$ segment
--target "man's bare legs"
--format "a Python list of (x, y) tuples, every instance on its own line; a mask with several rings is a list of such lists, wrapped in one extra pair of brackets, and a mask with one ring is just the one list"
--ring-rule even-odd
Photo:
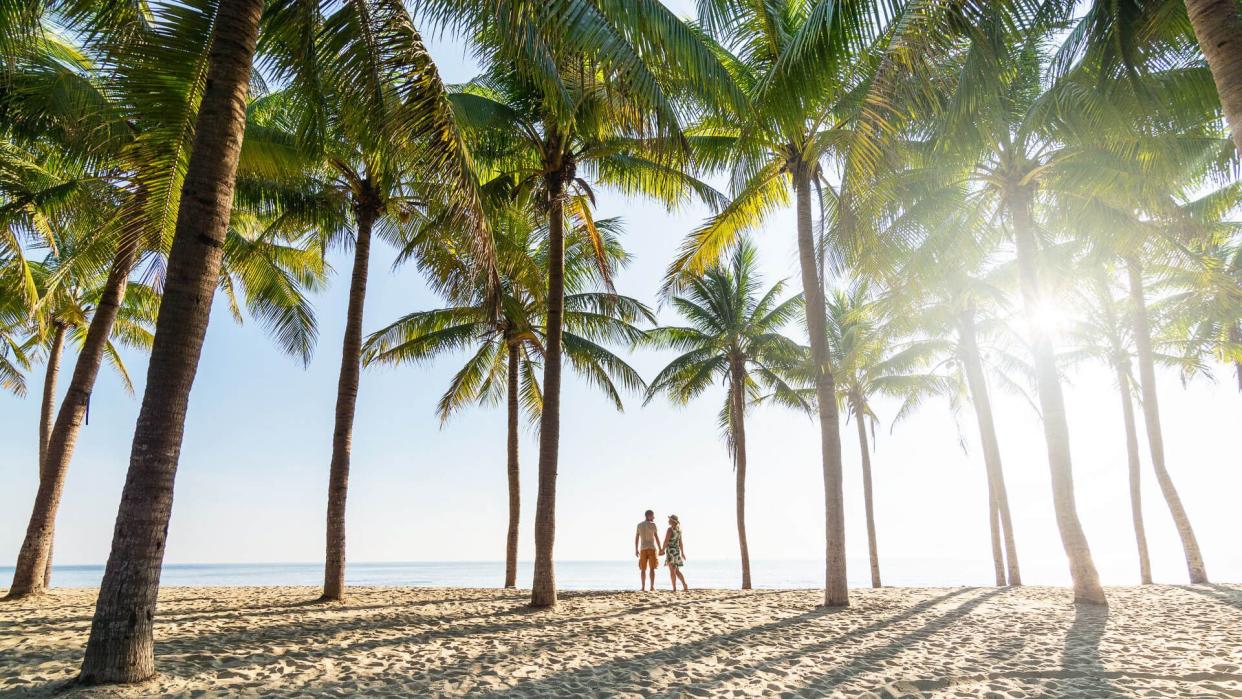
[(648, 568), (640, 568), (640, 579), (641, 591), (648, 591), (648, 580), (651, 592), (655, 590), (655, 567), (650, 567)]

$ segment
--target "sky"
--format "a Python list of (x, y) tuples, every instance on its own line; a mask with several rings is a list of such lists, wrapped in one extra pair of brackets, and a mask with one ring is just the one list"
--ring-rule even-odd
[[(218, 302), (213, 315), (190, 404), (166, 556), (168, 563), (322, 562), (328, 464), (350, 260), (338, 252), (330, 258), (336, 274), (315, 300), (320, 326), (320, 343), (309, 368), (280, 353), (254, 321), (237, 326)], [(505, 432), (503, 407), (470, 409), (441, 427), (433, 409), (462, 356), (428, 366), (363, 371), (355, 426), (348, 509), (348, 559), (353, 562), (502, 560), (506, 522)], [(691, 560), (737, 558), (733, 471), (716, 423), (722, 387), (684, 408), (629, 395), (624, 414), (568, 372), (564, 391), (557, 510), (558, 560), (623, 560), (630, 557), (634, 526), (647, 508), (681, 517)], [(930, 402), (894, 427), (889, 421), (897, 406), (881, 402), (873, 463), (880, 564), (947, 571), (965, 583), (987, 583), (991, 569), (985, 477), (972, 412), (953, 413), (946, 402)], [(1242, 582), (1237, 497), (1242, 481), (1232, 430), (1242, 424), (1242, 397), (1224, 369), (1217, 380), (1182, 385), (1175, 375), (1161, 375), (1159, 389), (1169, 467), (1198, 534), (1210, 575), (1216, 580)], [(824, 548), (823, 486), (817, 426), (806, 416), (764, 406), (749, 413), (748, 535), (752, 559), (821, 559)], [(1079, 514), (1105, 584), (1138, 582), (1119, 399), (1108, 371), (1093, 366), (1068, 375), (1066, 389)], [(58, 519), (55, 554), (57, 564), (92, 564), (106, 561), (139, 403), (105, 367), (71, 466)], [(1026, 583), (1065, 584), (1069, 576), (1053, 516), (1046, 451), (1037, 415), (1023, 399), (1001, 393), (994, 405), (1018, 548)], [(658, 205), (603, 190), (596, 215), (623, 217), (632, 265), (617, 276), (617, 290), (654, 304), (661, 277), (680, 241), (708, 212), (697, 205), (670, 213)], [(26, 399), (0, 394), (0, 565), (14, 564), (36, 489), (39, 366)], [(394, 250), (380, 245), (374, 250), (364, 329), (370, 333), (406, 312), (442, 306), (411, 268), (393, 269)], [(1144, 507), (1154, 575), (1159, 583), (1187, 581), (1180, 545), (1144, 452)], [(864, 573), (866, 550), (858, 444), (854, 424), (843, 425), (847, 551), (855, 577)], [(792, 212), (780, 212), (754, 233), (766, 281), (798, 284)], [(537, 461), (535, 433), (523, 432), (521, 560), (532, 558)], [(477, 70), (460, 43), (437, 37), (431, 50), (448, 82), (467, 80)], [(672, 356), (644, 350), (628, 357), (649, 380)], [(125, 355), (141, 397), (146, 356)], [(66, 353), (61, 392), (72, 370), (73, 352)], [(678, 322), (666, 307), (660, 319)]]

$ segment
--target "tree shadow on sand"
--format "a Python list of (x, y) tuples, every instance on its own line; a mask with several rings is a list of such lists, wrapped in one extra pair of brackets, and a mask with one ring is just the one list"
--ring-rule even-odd
[[(547, 677), (521, 682), (513, 688), (514, 692), (534, 696), (548, 696), (605, 681), (614, 691), (644, 692), (641, 682), (618, 682), (618, 676), (644, 675), (657, 669), (688, 663), (708, 656), (764, 646), (764, 635), (771, 635), (776, 642), (802, 625), (827, 616), (850, 614), (848, 609), (818, 607), (796, 615), (684, 643), (668, 646), (644, 654), (623, 657), (597, 664), (564, 671)], [(829, 648), (849, 636), (864, 635), (900, 623), (926, 611), (947, 600), (968, 591), (962, 588), (948, 591), (913, 605), (896, 614), (864, 627), (851, 631), (815, 645)]]
[(1218, 584), (1209, 583), (1201, 585), (1182, 585), (1177, 587), (1183, 590), (1197, 594), (1238, 610), (1242, 612), (1242, 590)]
[(1061, 662), (1061, 667), (1067, 679), (1071, 679), (1091, 696), (1129, 696), (1112, 682), (1102, 663), (1100, 645), (1105, 633), (1109, 616), (1108, 606), (1079, 604), (1075, 610), (1075, 619), (1066, 635)]

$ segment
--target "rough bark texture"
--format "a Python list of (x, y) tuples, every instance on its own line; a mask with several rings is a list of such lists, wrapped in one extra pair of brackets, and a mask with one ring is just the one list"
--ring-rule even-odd
[(137, 242), (134, 238), (122, 241), (115, 257), (98, 304), (92, 317), (64, 397), (47, 437), (41, 458), (39, 486), (23, 544), (18, 556), (9, 598), (17, 598), (45, 591), (48, 582), (56, 516), (73, 452), (84, 421), (91, 393), (103, 361), (113, 325), (123, 302), (129, 278), (137, 253)]
[(730, 363), (730, 388), (731, 414), (736, 484), (736, 515), (741, 561), (742, 589), (747, 590), (752, 589), (750, 562), (745, 517), (745, 508), (746, 494), (745, 489), (747, 461), (745, 419), (745, 372), (743, 359), (734, 356)]
[(1116, 369), (1124, 423), (1129, 481), (1129, 495), (1142, 584), (1151, 584), (1152, 580), (1149, 557), (1142, 511), (1140, 462), (1135, 415), (1133, 408), (1128, 370), (1128, 366), (1118, 364)]
[[(1107, 605), (1087, 540), (1076, 511), (1068, 425), (1063, 394), (1051, 339), (1044, 332), (1032, 331), (1031, 336), (1032, 352), (1049, 462), (1055, 514), (1060, 536), (1069, 563), (1076, 603)], [(1008, 203), (1015, 237), (1021, 289), (1026, 312), (1031, 318), (1042, 299), (1038, 273), (1039, 250), (1030, 208), (1033, 194), (1030, 190), (1021, 190)]]
[[(53, 428), (56, 390), (62, 358), (67, 326), (58, 322), (54, 324), (52, 341), (49, 348), (42, 394), (40, 416), (38, 469), (40, 481), (47, 477), (47, 447)], [(45, 589), (51, 585), (52, 559), (54, 540), (54, 524), (48, 535), (48, 547), (42, 585)]]
[(549, 250), (548, 263), (547, 321), (544, 358), (543, 407), (540, 423), (538, 486), (535, 520), (535, 554), (531, 605), (535, 607), (551, 607), (557, 602), (554, 565), (556, 486), (559, 452), (562, 334), (564, 295), (564, 230), (563, 201), (565, 185), (574, 177), (572, 164), (559, 161), (551, 164), (545, 177), (548, 199)]
[(209, 67), (196, 126), (193, 149), (185, 177), (142, 404), (136, 425), (129, 467), (117, 517), (112, 546), (104, 573), (79, 680), (86, 684), (138, 682), (155, 675), (153, 632), (160, 573), (172, 506), (174, 484), (189, 397), (206, 332), (233, 200), (235, 175), (245, 127), (246, 99), (263, 0), (220, 0), (209, 59)]
[(365, 201), (357, 202), (355, 212), (357, 231), (338, 383), (328, 491), (324, 585), (321, 601), (338, 601), (344, 598), (346, 533), (345, 520), (353, 429), (360, 378), (362, 330), (373, 224), (377, 214), (377, 202), (369, 197)]
[(518, 345), (512, 344), (508, 347), (507, 446), (507, 472), (509, 517), (506, 543), (505, 588), (516, 588), (518, 546), (519, 542), (520, 504), (519, 432), (520, 427), (519, 378), (519, 367), (520, 357)]
[(47, 456), (47, 446), (53, 427), (56, 390), (67, 329), (64, 323), (54, 322), (53, 333), (46, 363), (40, 412), (38, 469), (41, 478), (43, 477)]
[(1208, 582), (1205, 566), (1191, 523), (1172, 480), (1167, 470), (1160, 418), (1150, 328), (1146, 309), (1141, 265), (1137, 259), (1131, 258), (1126, 261), (1130, 293), (1132, 326), (1139, 369), (1139, 380), (1142, 398), (1141, 403), (1150, 450), (1151, 460), (1158, 484), (1170, 511), (1183, 546), (1190, 582), (1195, 584)]
[(1199, 44), (1208, 64), (1216, 86), (1224, 113), (1237, 149), (1242, 153), (1242, 25), (1236, 0), (1185, 0), (1188, 15)]
[(1018, 557), (1003, 468), (988, 387), (978, 346), (973, 311), (968, 310), (959, 317), (959, 351), (976, 417), (988, 480), (989, 498), (996, 508), (1005, 550), (1007, 585), (1018, 586), (1022, 584)]
[(835, 383), (828, 361), (825, 304), (812, 229), (811, 175), (807, 164), (795, 162), (791, 168), (795, 187), (799, 257), (812, 359), (815, 369), (816, 396), (821, 440), (822, 463), (825, 493), (825, 525), (826, 545), (825, 568), (825, 606), (849, 606), (845, 549), (842, 460), (838, 410), (835, 395)]
[(861, 399), (854, 397), (851, 401), (855, 417), (860, 449), (865, 512), (871, 579), (873, 589), (882, 587), (878, 554), (878, 546), (876, 534), (873, 495), (873, 486), (869, 445), (866, 430), (865, 417)]

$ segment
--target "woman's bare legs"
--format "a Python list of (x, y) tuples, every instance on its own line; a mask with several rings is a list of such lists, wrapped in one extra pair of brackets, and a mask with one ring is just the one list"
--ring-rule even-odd
[(670, 571), (671, 587), (673, 592), (677, 592), (677, 581), (679, 574), (678, 568), (673, 565), (668, 565), (669, 573)]
[(682, 585), (683, 591), (688, 591), (688, 587), (685, 579), (679, 567), (669, 567), (674, 576), (673, 583), (674, 592), (676, 589), (676, 581), (680, 580)]

